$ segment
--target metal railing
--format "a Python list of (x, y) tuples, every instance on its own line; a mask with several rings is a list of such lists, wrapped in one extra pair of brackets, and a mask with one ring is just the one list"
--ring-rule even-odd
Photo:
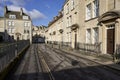
[[(93, 44), (79, 43), (77, 43), (75, 47), (78, 51), (79, 50), (87, 52), (97, 53), (101, 53), (101, 43)], [(57, 45), (63, 47), (71, 48), (71, 42), (62, 42), (52, 41), (48, 41), (48, 44)]]
[(47, 44), (50, 44), (52, 47), (57, 46), (59, 48), (63, 48), (68, 47), (66, 48), (71, 48), (71, 43), (69, 42), (64, 42), (52, 41), (47, 41)]
[(71, 43), (69, 42), (64, 42), (63, 41), (62, 46), (71, 47)]
[(20, 41), (13, 43), (3, 46), (0, 47), (0, 72), (8, 65), (9, 65), (10, 62), (14, 60), (17, 55), (19, 55), (20, 51), (21, 51), (26, 47), (29, 45), (29, 41), (23, 40), (25, 41)]
[(118, 60), (120, 60), (120, 44), (117, 44), (116, 47), (115, 58)]
[(101, 43), (93, 44), (80, 43), (77, 43), (76, 47), (77, 49), (89, 52), (97, 53), (101, 53)]

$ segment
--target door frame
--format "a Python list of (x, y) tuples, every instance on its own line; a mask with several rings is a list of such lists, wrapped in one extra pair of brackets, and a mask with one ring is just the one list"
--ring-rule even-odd
[(106, 52), (107, 54), (111, 54), (112, 53), (108, 53), (108, 38), (107, 34), (108, 36), (107, 30), (112, 29), (114, 30), (114, 37), (113, 35), (114, 39), (113, 46), (114, 44), (113, 49), (114, 47), (112, 55), (113, 53), (114, 55), (115, 47), (115, 24), (110, 24), (105, 26), (107, 27), (106, 31)]

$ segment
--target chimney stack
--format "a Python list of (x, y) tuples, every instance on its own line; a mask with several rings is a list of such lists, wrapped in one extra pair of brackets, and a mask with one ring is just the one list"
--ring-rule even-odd
[(20, 15), (24, 14), (23, 13), (23, 9), (21, 7), (20, 11)]
[(4, 9), (4, 17), (5, 15), (6, 14), (8, 10), (7, 6), (5, 6)]

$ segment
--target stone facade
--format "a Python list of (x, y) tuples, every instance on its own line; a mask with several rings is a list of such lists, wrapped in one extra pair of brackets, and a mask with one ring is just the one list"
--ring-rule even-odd
[(45, 38), (46, 28), (47, 30), (46, 26), (33, 26), (32, 31), (32, 36), (33, 42), (38, 43), (36, 42), (44, 43), (45, 42)]
[[(48, 30), (46, 30), (46, 34), (47, 36), (46, 37), (48, 41), (53, 41), (62, 42), (63, 40), (63, 32), (65, 31), (61, 32), (62, 29), (63, 31), (63, 18), (62, 11), (58, 13), (60, 14), (52, 19), (54, 20), (50, 22), (48, 26)], [(50, 36), (49, 37), (49, 35), (50, 35)]]
[[(48, 37), (47, 41), (67, 42), (68, 45), (73, 48), (77, 48), (92, 51), (96, 51), (97, 49), (97, 53), (110, 54), (115, 54), (118, 48), (117, 45), (120, 44), (120, 35), (119, 37), (120, 31), (119, 32), (120, 24), (120, 1), (118, 0), (66, 0), (64, 4), (61, 12), (62, 12), (62, 18), (54, 17), (58, 19), (53, 19), (50, 23), (52, 22), (52, 24), (49, 24), (49, 27), (47, 32), (46, 33), (47, 37)], [(63, 31), (62, 34), (58, 34), (58, 30), (60, 29)], [(61, 24), (57, 24), (59, 23), (60, 20), (61, 22)], [(53, 33), (56, 32), (56, 33), (54, 36)], [(62, 36), (62, 39), (59, 37)], [(84, 46), (81, 46), (82, 45)]]
[(46, 27), (44, 26), (33, 26), (32, 29), (32, 36), (33, 36), (37, 35), (41, 37), (45, 37), (45, 35)]

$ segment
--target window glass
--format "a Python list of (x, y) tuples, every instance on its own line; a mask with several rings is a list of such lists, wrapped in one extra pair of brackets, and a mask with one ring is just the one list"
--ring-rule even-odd
[(87, 43), (91, 43), (91, 29), (87, 29), (86, 34), (86, 41)]
[(16, 19), (16, 15), (9, 15), (9, 18), (14, 19)]
[(74, 9), (74, 4), (75, 6), (74, 0), (71, 1), (72, 6), (71, 4), (71, 9)]
[(23, 16), (23, 19), (28, 20), (28, 16)]
[(99, 41), (99, 29), (98, 28), (94, 28), (93, 31), (93, 39), (94, 43), (98, 43)]
[(86, 8), (86, 20), (91, 19), (92, 15), (92, 8), (91, 3), (87, 5)]
[(99, 14), (99, 2), (100, 1), (96, 0), (92, 3), (94, 3), (93, 8), (94, 9), (93, 13), (93, 17), (97, 17)]

